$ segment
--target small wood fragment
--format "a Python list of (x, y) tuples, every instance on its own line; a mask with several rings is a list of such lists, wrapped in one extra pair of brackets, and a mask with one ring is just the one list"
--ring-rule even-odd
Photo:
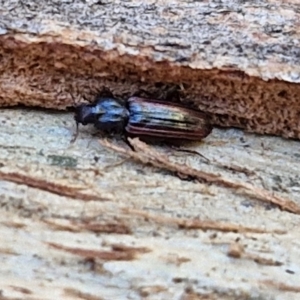
[(190, 167), (188, 165), (170, 161), (166, 155), (160, 153), (137, 138), (132, 139), (128, 138), (129, 141), (136, 151), (134, 151), (117, 146), (106, 140), (100, 140), (100, 144), (105, 147), (144, 164), (149, 164), (158, 168), (167, 170), (187, 177), (229, 188), (235, 191), (240, 191), (252, 197), (265, 202), (274, 204), (278, 206), (283, 210), (291, 212), (296, 214), (300, 214), (300, 206), (291, 200), (278, 196), (271, 192), (265, 189), (257, 187), (251, 184), (242, 182), (237, 182), (209, 172), (200, 171)]
[(68, 197), (74, 199), (79, 199), (85, 201), (107, 201), (103, 197), (94, 194), (84, 193), (81, 192), (82, 189), (71, 187), (69, 186), (47, 181), (42, 179), (35, 178), (28, 175), (24, 175), (19, 173), (13, 172), (8, 173), (0, 171), (0, 180), (3, 180), (13, 182), (17, 184), (23, 184), (33, 188), (35, 188), (61, 196)]

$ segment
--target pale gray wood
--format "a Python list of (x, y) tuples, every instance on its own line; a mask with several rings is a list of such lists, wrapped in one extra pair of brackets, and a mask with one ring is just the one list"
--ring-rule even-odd
[[(58, 113), (54, 114), (33, 110), (0, 110), (0, 152), (1, 174), (14, 172), (25, 176), (71, 187), (82, 188), (81, 192), (95, 194), (104, 200), (86, 201), (59, 196), (24, 184), (16, 184), (9, 181), (0, 181), (1, 254), (0, 285), (3, 299), (21, 298), (29, 299), (140, 299), (147, 296), (148, 299), (202, 299), (206, 293), (209, 299), (296, 299), (299, 292), (299, 215), (292, 214), (221, 187), (182, 180), (171, 174), (130, 161), (122, 162), (122, 157), (101, 147), (95, 137), (91, 137), (92, 128), (81, 128), (78, 140), (70, 146), (70, 141), (75, 129), (72, 114)], [(169, 157), (180, 163), (185, 162), (197, 169), (221, 174), (232, 180), (246, 182), (265, 188), (299, 203), (299, 177), (298, 142), (272, 137), (258, 137), (235, 130), (215, 130), (204, 142), (187, 148), (197, 150), (212, 162), (208, 163), (201, 157), (178, 152), (157, 146), (157, 150), (169, 153)], [(193, 229), (179, 229), (176, 224), (181, 221), (191, 222), (208, 220), (261, 230), (266, 233), (259, 233)], [(97, 250), (102, 258), (88, 259), (72, 253), (81, 250)], [(241, 258), (231, 258), (228, 254), (231, 247), (245, 247)], [(217, 162), (230, 166), (247, 168), (249, 174), (224, 169), (217, 166)], [(115, 245), (128, 246), (127, 250), (116, 250)], [(121, 141), (111, 139), (113, 143), (126, 147)]]
[[(0, 281), (1, 299), (291, 299), (297, 299), (300, 289), (299, 216), (231, 190), (214, 185), (183, 180), (173, 174), (131, 161), (100, 146), (91, 128), (81, 128), (77, 142), (70, 144), (75, 128), (72, 114), (50, 112), (34, 109), (0, 109), (0, 211)], [(141, 88), (157, 94), (167, 86), (181, 85), (183, 100), (211, 114), (212, 122), (226, 126), (238, 126), (252, 131), (299, 138), (299, 11), (298, 1), (149, 1), (1, 1), (0, 24), (0, 106), (26, 105), (62, 109), (74, 104), (70, 92), (79, 103), (84, 95), (90, 100), (104, 84), (118, 96), (126, 97)], [(199, 152), (209, 159), (210, 164), (200, 156), (177, 152), (167, 147), (154, 147), (179, 163), (185, 163), (197, 169), (221, 175), (230, 180), (252, 184), (299, 203), (299, 142), (269, 136), (257, 136), (234, 129), (215, 129), (203, 142), (185, 147)], [(49, 192), (55, 186), (59, 191), (78, 188), (74, 198)], [(208, 221), (216, 229), (204, 230), (201, 221)], [(83, 201), (83, 192), (95, 201)], [(121, 140), (112, 139), (113, 143), (126, 147)], [(220, 168), (218, 164), (226, 165), (236, 170)], [(187, 229), (193, 224), (199, 224), (197, 229)], [(228, 229), (234, 225), (241, 230)]]

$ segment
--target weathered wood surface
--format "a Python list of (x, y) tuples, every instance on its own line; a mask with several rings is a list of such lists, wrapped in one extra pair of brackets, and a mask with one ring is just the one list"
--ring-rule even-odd
[(248, 2), (242, 1), (154, 1), (67, 1), (49, 1), (36, 3), (36, 1), (1, 1), (2, 12), (1, 17), (1, 31), (2, 35), (10, 34), (20, 38), (24, 37), (33, 42), (45, 42), (49, 35), (74, 45), (76, 40), (79, 45), (84, 46), (91, 41), (104, 51), (117, 50), (118, 54), (140, 55), (148, 57), (155, 62), (161, 61), (176, 62), (182, 65), (198, 69), (230, 69), (243, 71), (248, 75), (268, 79), (280, 79), (292, 82), (300, 82), (299, 63), (299, 4), (295, 1), (264, 1), (260, 0)]
[[(256, 136), (234, 129), (216, 129), (204, 142), (186, 147), (200, 153), (209, 160), (195, 154), (177, 152), (169, 148), (154, 147), (163, 154), (150, 153), (155, 159), (147, 158), (155, 167), (135, 162), (100, 145), (91, 128), (82, 128), (75, 144), (69, 144), (75, 129), (71, 114), (29, 109), (0, 109), (0, 259), (0, 299), (292, 299), (298, 299), (300, 290), (299, 199), (299, 142), (268, 136)], [(72, 104), (71, 92), (78, 102), (83, 95), (89, 98), (104, 84), (119, 96), (126, 97), (141, 87), (156, 94), (166, 86), (182, 85), (182, 101), (190, 102), (209, 113), (216, 124), (235, 126), (262, 133), (270, 133), (300, 138), (299, 121), (299, 4), (295, 1), (269, 1), (176, 1), (34, 1), (1, 1), (0, 28), (0, 104), (5, 107), (20, 104), (63, 109)], [(112, 139), (113, 144), (131, 153), (121, 141)], [(211, 173), (209, 182), (198, 182), (203, 174)], [(147, 149), (136, 157), (141, 159), (154, 148)]]
[[(300, 291), (300, 274), (299, 215), (281, 210), (267, 202), (258, 201), (236, 190), (215, 185), (180, 179), (175, 174), (134, 162), (104, 148), (98, 143), (98, 139), (91, 136), (92, 128), (81, 128), (79, 137), (74, 144), (69, 144), (75, 129), (72, 114), (16, 109), (2, 109), (0, 115), (0, 177), (5, 180), (0, 183), (1, 212), (0, 216), (1, 258), (0, 279), (1, 299), (204, 299), (297, 299)], [(198, 170), (219, 174), (228, 180), (245, 183), (268, 190), (276, 195), (293, 201), (299, 205), (299, 143), (274, 137), (257, 137), (234, 129), (224, 130), (215, 129), (205, 141), (187, 149), (196, 150), (209, 160), (197, 155), (177, 152), (168, 148), (155, 147), (179, 164), (185, 163)], [(126, 149), (126, 145), (113, 138), (112, 143)]]
[(141, 88), (158, 95), (164, 86), (181, 85), (181, 99), (211, 114), (214, 124), (239, 127), (253, 132), (274, 134), (294, 138), (300, 138), (300, 106), (298, 98), (300, 85), (299, 52), (299, 33), (300, 5), (295, 1), (185, 1), (56, 1), (37, 2), (29, 0), (1, 1), (0, 30), (0, 53), (2, 57), (0, 65), (0, 105), (22, 104), (63, 109), (72, 104), (71, 92), (79, 102), (84, 94), (90, 100), (101, 86), (109, 87), (117, 96), (126, 97)]

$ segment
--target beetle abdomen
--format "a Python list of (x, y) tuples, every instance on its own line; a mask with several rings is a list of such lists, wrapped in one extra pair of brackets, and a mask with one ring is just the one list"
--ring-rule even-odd
[(189, 109), (183, 106), (174, 103), (136, 97), (132, 97), (128, 99), (128, 109), (130, 114), (126, 130), (129, 133), (135, 135), (144, 135), (168, 139), (199, 140), (205, 137), (212, 131), (212, 127), (209, 123), (207, 117), (204, 113), (195, 110)]

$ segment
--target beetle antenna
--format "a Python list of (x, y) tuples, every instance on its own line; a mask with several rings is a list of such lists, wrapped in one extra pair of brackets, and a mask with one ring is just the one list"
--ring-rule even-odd
[(75, 98), (72, 92), (71, 91), (69, 92), (72, 99), (73, 106), (76, 107), (77, 105)]
[[(74, 116), (76, 123), (76, 130), (72, 137), (72, 138), (70, 142), (70, 144), (73, 144), (76, 140), (79, 134), (79, 123), (77, 119), (76, 120), (76, 115), (75, 113), (75, 118)], [(70, 93), (72, 100), (74, 108), (76, 109), (77, 106), (78, 108), (78, 106), (76, 102), (75, 98), (72, 92), (70, 90)]]

